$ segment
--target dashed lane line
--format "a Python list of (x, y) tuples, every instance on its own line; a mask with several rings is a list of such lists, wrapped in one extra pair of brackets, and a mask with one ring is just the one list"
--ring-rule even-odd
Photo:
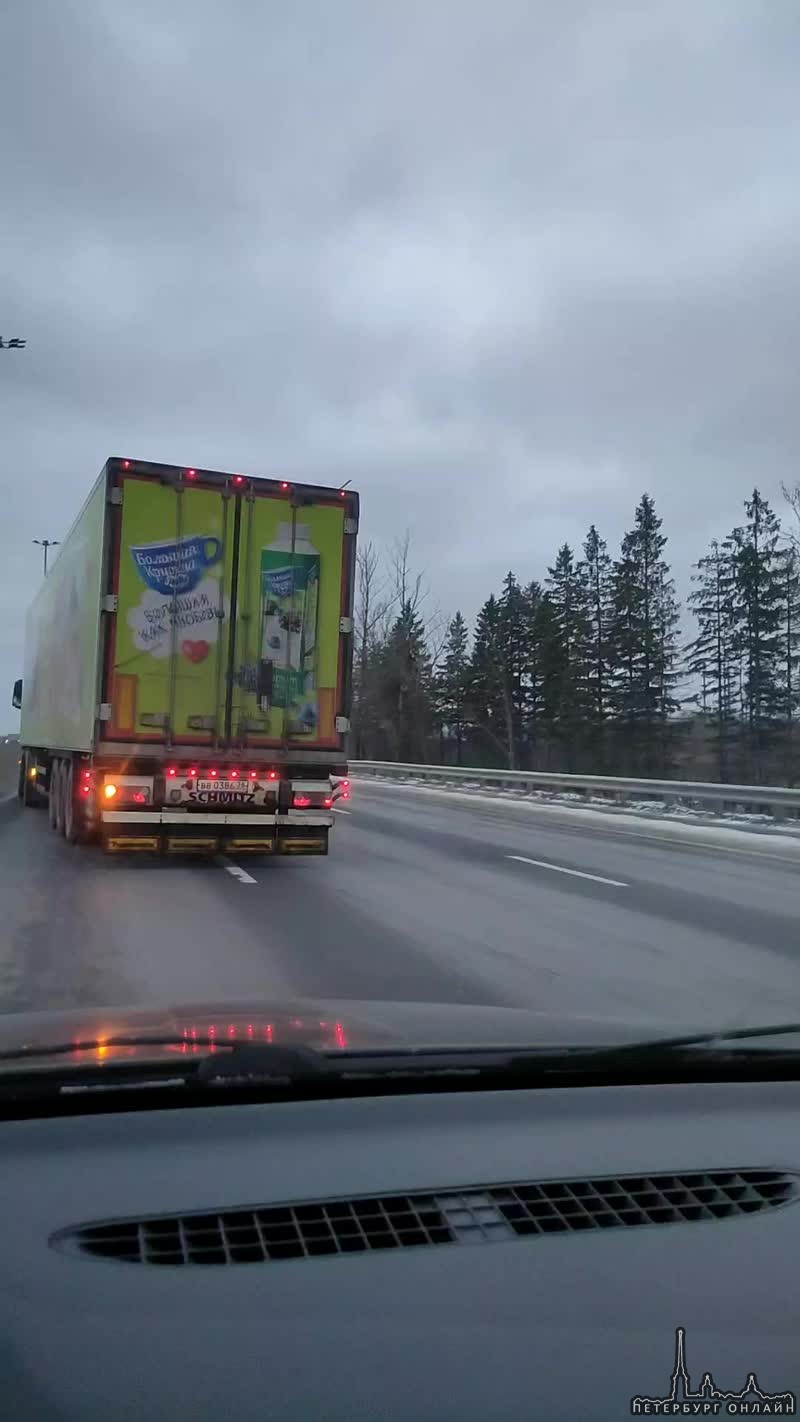
[(616, 887), (630, 887), (626, 883), (590, 873), (561, 866), (544, 861), (540, 861), (518, 855), (506, 855), (507, 859), (564, 874)]

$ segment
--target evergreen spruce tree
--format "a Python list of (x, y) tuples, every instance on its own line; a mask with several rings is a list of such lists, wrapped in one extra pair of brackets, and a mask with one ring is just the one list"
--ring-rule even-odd
[(709, 553), (695, 563), (692, 578), (695, 587), (689, 596), (688, 603), (697, 621), (698, 633), (687, 649), (687, 670), (692, 677), (701, 680), (703, 709), (708, 718), (714, 740), (717, 779), (721, 782), (731, 779), (730, 764), (737, 733), (735, 691), (737, 683), (738, 651), (735, 611), (735, 564), (730, 545), (721, 545), (713, 539)]
[(425, 758), (433, 717), (430, 659), (428, 654), (422, 620), (408, 599), (403, 604), (390, 632), (381, 657), (381, 701), (384, 726), (394, 750), (394, 758), (402, 762), (422, 762)]
[(583, 558), (579, 565), (579, 574), (583, 582), (587, 624), (586, 667), (588, 705), (587, 710), (587, 743), (593, 762), (599, 771), (604, 768), (606, 759), (605, 730), (611, 707), (611, 689), (612, 671), (611, 662), (612, 588), (611, 563), (606, 544), (592, 523), (583, 545)]
[(746, 721), (750, 773), (757, 782), (763, 779), (770, 740), (780, 713), (782, 703), (780, 683), (783, 642), (781, 633), (783, 594), (782, 560), (779, 521), (766, 500), (754, 489), (752, 497), (745, 503), (746, 522), (731, 533), (730, 540), (734, 552), (737, 634), (743, 661), (744, 716)]
[(442, 726), (445, 738), (455, 743), (455, 762), (459, 767), (462, 763), (464, 743), (468, 733), (468, 711), (470, 687), (470, 661), (468, 651), (468, 629), (462, 613), (458, 610), (449, 624), (442, 659), (441, 670), (436, 680), (436, 694), (437, 716)]
[(562, 750), (565, 766), (568, 771), (575, 768), (585, 739), (589, 710), (589, 647), (590, 625), (585, 582), (575, 563), (572, 549), (565, 543), (558, 552), (555, 564), (548, 571), (548, 598), (551, 611), (554, 635), (550, 673), (553, 680), (553, 730)]
[(665, 771), (670, 757), (669, 718), (678, 705), (675, 698), (678, 608), (672, 579), (663, 555), (667, 539), (661, 532), (662, 522), (649, 495), (643, 494), (635, 513), (635, 525), (622, 539), (621, 554), (613, 569), (613, 607), (611, 643), (614, 655), (614, 704), (626, 742), (627, 765), (647, 774)]

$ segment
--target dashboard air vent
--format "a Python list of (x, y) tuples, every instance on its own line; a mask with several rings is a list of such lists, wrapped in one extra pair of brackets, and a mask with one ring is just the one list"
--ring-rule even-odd
[(61, 1250), (128, 1263), (168, 1266), (259, 1263), (425, 1246), (503, 1242), (516, 1238), (729, 1219), (768, 1211), (800, 1199), (800, 1177), (771, 1170), (742, 1170), (540, 1181), (348, 1199), (337, 1199), (95, 1223), (61, 1231), (51, 1242)]

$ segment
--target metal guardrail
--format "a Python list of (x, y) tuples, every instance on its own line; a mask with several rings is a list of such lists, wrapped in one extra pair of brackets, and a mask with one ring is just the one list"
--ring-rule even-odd
[(715, 813), (745, 811), (770, 815), (775, 821), (800, 817), (800, 788), (639, 779), (619, 777), (455, 767), (368, 761), (349, 761), (350, 774), (404, 781), (425, 781), (456, 788), (491, 787), (509, 791), (571, 793), (590, 801), (604, 798), (622, 804), (639, 799), (682, 805), (694, 808), (711, 808)]

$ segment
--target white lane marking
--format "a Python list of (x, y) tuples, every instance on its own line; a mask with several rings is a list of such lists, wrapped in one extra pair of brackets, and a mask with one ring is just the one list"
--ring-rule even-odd
[(560, 866), (554, 864), (517, 855), (507, 855), (505, 858), (530, 865), (547, 869), (560, 873), (593, 881), (616, 887), (628, 887), (628, 884), (601, 876)]
[(240, 882), (244, 884), (256, 884), (257, 880), (243, 869), (241, 867), (231, 863), (225, 863), (224, 866), (227, 871)]
[(335, 813), (349, 815), (352, 813), (351, 811), (342, 809), (337, 806), (333, 806)]

